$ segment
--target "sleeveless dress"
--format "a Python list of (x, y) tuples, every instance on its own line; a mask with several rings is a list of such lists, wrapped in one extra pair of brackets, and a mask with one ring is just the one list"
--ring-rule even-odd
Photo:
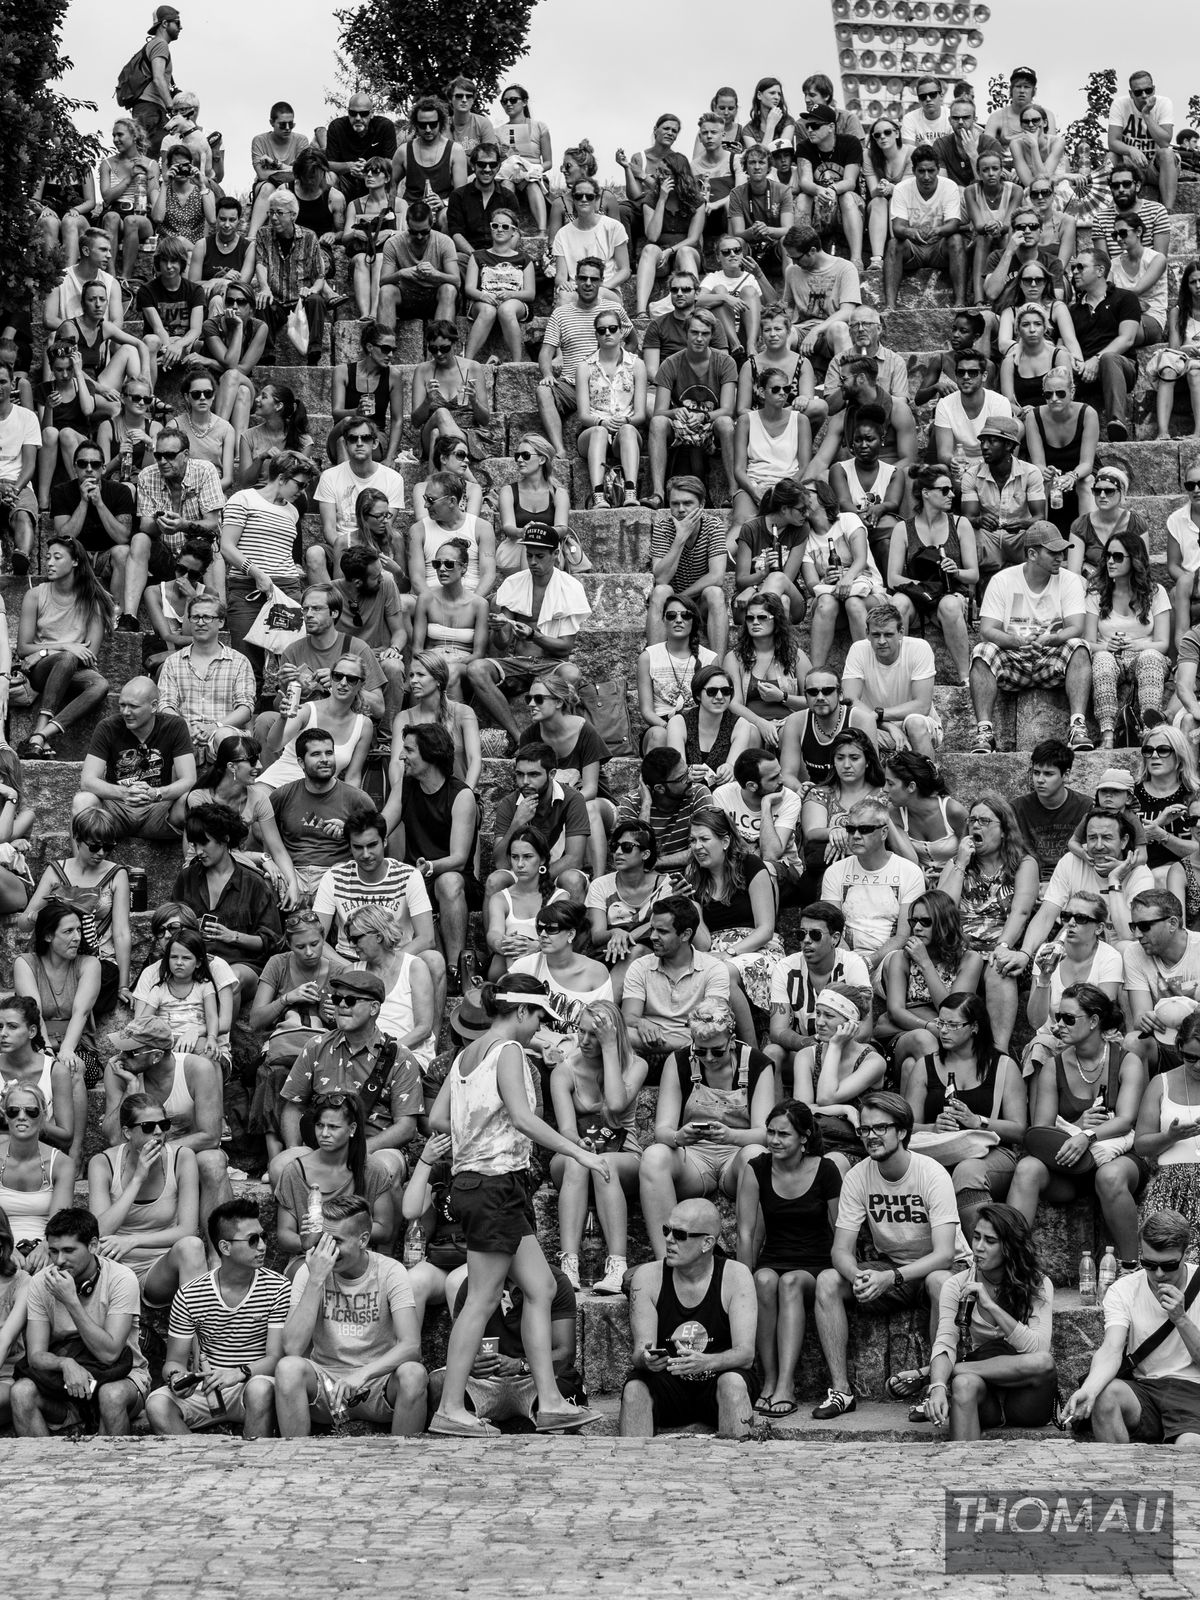
[[(163, 1155), (164, 1186), (159, 1195), (149, 1202), (133, 1202), (118, 1235), (166, 1230), (176, 1225), (178, 1211), (178, 1184), (177, 1167), (179, 1147), (167, 1145)], [(121, 1257), (122, 1263), (134, 1271), (141, 1285), (153, 1266), (168, 1253), (169, 1248), (138, 1245)], [(123, 1144), (104, 1150), (103, 1156), (110, 1169), (110, 1195), (114, 1201), (124, 1192), (123, 1159), (127, 1146)]]
[(168, 187), (163, 223), (160, 227), (161, 234), (180, 237), (196, 243), (205, 234), (205, 222), (201, 189), (194, 184), (189, 195), (182, 197), (177, 196), (172, 188)]

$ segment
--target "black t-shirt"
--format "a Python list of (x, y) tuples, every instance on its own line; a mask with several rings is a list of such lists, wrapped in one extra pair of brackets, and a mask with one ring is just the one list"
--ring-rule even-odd
[[(132, 518), (134, 510), (134, 493), (128, 485), (110, 480), (101, 480), (100, 495), (103, 506), (114, 517), (128, 516)], [(98, 511), (93, 507), (89, 507), (78, 537), (84, 548), (90, 553), (102, 553), (112, 548), (114, 543), (104, 529)], [(67, 481), (54, 486), (51, 492), (50, 506), (52, 518), (70, 518), (79, 506), (82, 496), (80, 484), (76, 481)]]
[(346, 116), (336, 118), (328, 125), (326, 137), (326, 156), (330, 162), (353, 162), (379, 156), (389, 159), (396, 154), (397, 134), (395, 125), (390, 119), (380, 115), (373, 115), (360, 134)]
[[(690, 318), (677, 316), (673, 313), (668, 313), (653, 320), (646, 331), (643, 346), (643, 352), (648, 349), (658, 349), (662, 360), (685, 349), (687, 341), (687, 323)], [(728, 350), (728, 336), (719, 321), (710, 340), (710, 349)]]
[(843, 180), (848, 165), (855, 165), (861, 168), (863, 161), (863, 150), (860, 141), (848, 135), (840, 134), (835, 136), (832, 150), (828, 152), (821, 151), (810, 139), (796, 143), (796, 162), (809, 161), (814, 181), (822, 185), (833, 185)]
[(705, 924), (710, 933), (732, 929), (752, 928), (755, 923), (749, 887), (757, 877), (768, 870), (759, 856), (747, 853), (744, 859), (745, 886), (732, 892), (728, 901), (703, 900), (699, 902)]
[(1072, 303), (1071, 316), (1078, 343), (1085, 361), (1097, 355), (1119, 335), (1119, 323), (1126, 320), (1140, 325), (1141, 309), (1138, 297), (1131, 292), (1109, 286), (1104, 300), (1093, 306), (1084, 299), (1078, 298)]
[(138, 289), (137, 306), (143, 311), (151, 307), (156, 311), (169, 337), (177, 338), (187, 336), (192, 310), (204, 303), (203, 293), (199, 285), (183, 280), (177, 289), (169, 292), (156, 277)]
[(1071, 837), (1094, 803), (1084, 795), (1068, 788), (1066, 801), (1056, 810), (1047, 810), (1032, 791), (1020, 795), (1012, 802), (1015, 813), (1030, 847), (1038, 861), (1040, 878), (1047, 882), (1056, 867), (1066, 854)]
[(107, 716), (97, 725), (87, 752), (105, 763), (105, 781), (122, 786), (143, 782), (159, 789), (173, 782), (174, 763), (178, 757), (194, 754), (186, 721), (172, 713), (157, 712), (145, 743), (141, 741), (125, 724), (119, 715)]

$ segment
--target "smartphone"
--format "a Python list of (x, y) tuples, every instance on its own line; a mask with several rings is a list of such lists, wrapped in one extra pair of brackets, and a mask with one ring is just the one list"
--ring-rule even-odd
[(670, 1356), (670, 1350), (666, 1347), (653, 1346), (647, 1348), (646, 1354), (658, 1358), (666, 1358)]

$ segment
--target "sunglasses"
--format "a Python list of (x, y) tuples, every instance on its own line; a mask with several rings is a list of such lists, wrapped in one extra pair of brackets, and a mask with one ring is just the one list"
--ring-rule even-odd
[(139, 1121), (137, 1125), (143, 1132), (150, 1133), (154, 1132), (165, 1133), (171, 1129), (171, 1123), (169, 1118)]
[[(526, 462), (535, 459), (535, 452), (527, 450), (519, 450), (514, 452), (514, 459), (521, 462)], [(599, 330), (603, 332), (608, 330)], [(455, 452), (456, 456), (459, 453)]]
[(607, 324), (605, 325), (596, 325), (595, 330), (599, 334), (616, 334), (620, 332), (620, 324)]
[(244, 305), (249, 305), (250, 301), (244, 297), (238, 296), (227, 296), (225, 303), (228, 308)]
[(1041, 225), (1040, 220), (1036, 222), (1028, 222), (1015, 224), (1019, 232), (1036, 232), (1040, 230)]
[(396, 349), (396, 344), (387, 344), (377, 343), (374, 347), (381, 355), (389, 356), (395, 353)]
[(595, 200), (597, 197), (596, 191), (575, 191), (574, 198), (578, 201), (586, 202)]
[(554, 703), (553, 697), (548, 695), (526, 694), (525, 698), (527, 705), (541, 705), (549, 703)]
[(171, 461), (186, 453), (182, 450), (175, 450), (173, 451), (155, 451), (154, 456), (156, 461)]
[(351, 1008), (369, 997), (347, 994), (338, 994), (333, 997), (332, 1002), (335, 1008)]
[(362, 675), (344, 673), (333, 670), (330, 674), (331, 681), (346, 684), (360, 684), (365, 680)]
[(1130, 919), (1130, 926), (1133, 931), (1137, 933), (1145, 933), (1150, 931), (1153, 927), (1168, 919), (1164, 917), (1151, 919)]
[(805, 690), (806, 694), (810, 694), (816, 696), (831, 696), (839, 693), (838, 685), (834, 685), (820, 686), (807, 685)]
[(861, 837), (884, 827), (884, 824), (848, 824), (844, 825), (846, 833), (851, 836)]
[(475, 166), (475, 171), (490, 171), (494, 170), (498, 167), (499, 163), (495, 161), (476, 161)]
[(1058, 1010), (1055, 1014), (1055, 1021), (1065, 1026), (1071, 1026), (1082, 1020), (1082, 1013), (1065, 1013)]
[(1182, 1262), (1182, 1257), (1165, 1260), (1155, 1261), (1148, 1260), (1144, 1257), (1139, 1257), (1139, 1264), (1149, 1274), (1171, 1275), (1178, 1270)]
[(193, 389), (189, 393), (189, 399), (196, 400), (211, 399), (214, 397), (215, 391), (211, 389), (203, 391), (197, 391)]
[(628, 853), (638, 853), (645, 847), (637, 842), (632, 840), (623, 840), (616, 843), (613, 847), (613, 854)]
[(357, 933), (346, 933), (347, 942), (351, 943), (356, 948), (363, 939), (370, 935), (366, 932), (361, 932)]
[(357, 435), (349, 434), (345, 436), (348, 443), (355, 444), (374, 444), (375, 440), (374, 434), (369, 435), (361, 433)]
[(937, 483), (930, 486), (933, 492), (944, 493), (953, 493), (953, 483), (945, 482), (947, 483)]
[(733, 257), (740, 256), (742, 252), (740, 248), (729, 247), (720, 249), (718, 254), (722, 257)]
[(1185, 480), (1184, 487), (1190, 492), (1196, 492), (1200, 491), (1200, 479), (1195, 480)]
[[(438, 120), (431, 121), (418, 119), (415, 126), (422, 131), (436, 131), (439, 126)], [(374, 171), (379, 169), (370, 169)]]
[(513, 96), (501, 98), (501, 104), (506, 106), (513, 105), (519, 105), (522, 103), (519, 97)]
[(1130, 559), (1127, 552), (1120, 550), (1116, 551), (1110, 551), (1105, 553), (1105, 559), (1106, 563), (1121, 563)]
[(931, 928), (933, 925), (933, 919), (928, 916), (911, 915), (909, 919), (910, 928), (922, 927)]
[(576, 280), (577, 285), (599, 285), (602, 281), (601, 277), (593, 275), (577, 275)]
[(1061, 918), (1062, 924), (1090, 924), (1097, 925), (1103, 920), (1090, 914), (1074, 912), (1064, 912)]
[(1053, 192), (1051, 188), (1043, 188), (1039, 189), (1030, 189), (1029, 193), (1032, 198), (1047, 198), (1051, 196)]
[(1119, 492), (1119, 485), (1108, 483), (1097, 482), (1094, 487), (1096, 493), (1115, 493)]
[(678, 1242), (685, 1242), (690, 1239), (702, 1239), (711, 1236), (704, 1232), (694, 1232), (678, 1227), (663, 1223), (663, 1236), (668, 1239), (672, 1239)]
[(34, 1120), (41, 1115), (41, 1108), (37, 1106), (18, 1106), (4, 1107), (4, 1115), (10, 1120), (18, 1118)]
[(436, 569), (448, 569), (456, 567), (459, 563), (459, 558), (435, 558), (432, 560), (431, 565)]
[(825, 935), (827, 930), (823, 928), (814, 929), (808, 928), (801, 928), (799, 935), (800, 942), (819, 942)]
[(692, 620), (689, 614), (685, 612), (678, 611), (674, 612), (664, 612), (664, 621), (669, 622), (689, 622)]
[(728, 686), (718, 686), (708, 685), (701, 692), (712, 697), (719, 697), (724, 698), (732, 696), (732, 688)]
[(934, 92), (918, 93), (918, 101), (927, 102), (937, 101), (940, 97), (940, 91), (932, 91)]
[(511, 233), (515, 231), (514, 226), (510, 223), (503, 221), (496, 221), (489, 224), (491, 232)]
[(1044, 396), (1048, 399), (1067, 399), (1070, 391), (1061, 389), (1045, 389)]
[(1175, 754), (1170, 745), (1163, 745), (1143, 745), (1140, 752), (1144, 755), (1159, 755), (1166, 756)]

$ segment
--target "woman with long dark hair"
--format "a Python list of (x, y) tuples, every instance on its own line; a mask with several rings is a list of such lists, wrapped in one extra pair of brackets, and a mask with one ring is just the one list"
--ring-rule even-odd
[(614, 995), (619, 1001), (626, 971), (633, 959), (649, 952), (650, 919), (655, 902), (675, 892), (671, 874), (655, 870), (657, 858), (657, 841), (648, 824), (636, 819), (617, 823), (610, 838), (610, 852), (615, 870), (592, 879), (586, 899), (592, 950), (611, 967)]
[(307, 1215), (312, 1189), (317, 1188), (323, 1200), (361, 1195), (367, 1200), (372, 1216), (371, 1247), (385, 1250), (391, 1247), (396, 1225), (390, 1168), (368, 1152), (364, 1118), (358, 1096), (352, 1093), (316, 1094), (310, 1106), (316, 1146), (284, 1168), (278, 1182), (276, 1235), (279, 1252), (293, 1258), (293, 1269), (320, 1236), (309, 1228)]
[(694, 705), (692, 686), (698, 671), (717, 665), (717, 655), (703, 644), (704, 622), (700, 610), (690, 598), (673, 594), (664, 602), (662, 615), (665, 637), (662, 642), (649, 644), (638, 654), (637, 675), (639, 707), (646, 726), (642, 738), (642, 753), (667, 743), (668, 718), (684, 713)]
[(920, 1050), (946, 996), (953, 991), (975, 991), (982, 975), (982, 956), (966, 947), (957, 905), (943, 892), (932, 888), (912, 903), (909, 915), (910, 935), (903, 945), (884, 955), (878, 978), (886, 998), (886, 1010), (876, 1021), (875, 1038), (897, 1040), (896, 1057), (898, 1066), (915, 1050)]
[(935, 886), (942, 868), (953, 856), (966, 829), (967, 809), (949, 794), (942, 772), (930, 758), (912, 750), (890, 752), (884, 763), (886, 794), (894, 820), (907, 837), (931, 888)]
[(687, 158), (675, 150), (668, 150), (661, 156), (657, 170), (645, 179), (641, 207), (645, 241), (638, 261), (636, 299), (638, 316), (647, 316), (656, 278), (675, 270), (693, 272), (698, 283), (702, 271), (701, 254), (703, 235), (707, 212), (703, 193)]
[[(105, 699), (110, 685), (97, 669), (97, 655), (105, 637), (113, 631), (114, 611), (112, 599), (103, 587), (82, 544), (75, 538), (54, 532), (44, 542), (43, 580), (22, 596), (17, 642), (11, 653), (14, 661), (23, 662), (30, 686), (42, 697), (33, 731), (16, 749), (21, 759), (53, 759), (52, 737), (86, 717)], [(13, 570), (19, 575), (28, 571), (29, 559), (18, 550), (13, 555)]]
[(733, 648), (725, 656), (723, 663), (735, 686), (735, 702), (747, 712), (768, 743), (777, 743), (779, 729), (773, 725), (807, 704), (799, 686), (812, 663), (797, 643), (781, 595), (762, 591), (748, 602), (744, 619)]
[[(84, 939), (82, 914), (75, 906), (51, 897), (35, 918), (32, 951), (17, 956), (13, 966), (13, 987), (17, 996), (33, 1002), (58, 1067), (68, 1074), (70, 1083), (80, 1085), (75, 1094), (77, 1111), (85, 1075), (98, 1082), (100, 1071), (93, 1014), (100, 992), (102, 968)], [(72, 1147), (77, 1155), (83, 1128), (77, 1117), (63, 1148)]]
[(904, 145), (900, 120), (890, 115), (883, 115), (875, 120), (868, 129), (864, 149), (867, 158), (863, 170), (868, 196), (868, 232), (871, 267), (881, 267), (890, 231), (890, 201), (896, 187), (910, 172), (912, 149)]
[(463, 1227), (468, 1259), (467, 1297), (451, 1328), (441, 1400), (428, 1428), (431, 1433), (481, 1438), (498, 1431), (466, 1408), (466, 1390), (485, 1326), (499, 1304), (506, 1280), (511, 1277), (524, 1295), (522, 1330), (525, 1353), (537, 1395), (536, 1431), (544, 1433), (576, 1429), (594, 1420), (590, 1412), (565, 1402), (557, 1387), (551, 1350), (550, 1312), (555, 1281), (539, 1244), (527, 1179), (534, 1142), (577, 1162), (606, 1183), (612, 1179), (607, 1160), (560, 1134), (535, 1114), (536, 1094), (527, 1048), (544, 1020), (553, 1016), (546, 988), (530, 977), (509, 974), (498, 985), (484, 984), (480, 999), (491, 1024), (481, 1038), (468, 1045), (452, 1063), (428, 1118), (434, 1132), (451, 1134), (454, 1174), (450, 1199)]
[(759, 856), (748, 852), (724, 810), (704, 809), (692, 813), (686, 874), (690, 894), (700, 908), (703, 921), (693, 941), (696, 949), (709, 949), (731, 968), (731, 979), (741, 984), (750, 1000), (762, 1010), (769, 1010), (771, 973), (784, 952), (776, 930), (777, 890), (772, 874)]
[(1167, 347), (1156, 350), (1147, 367), (1147, 373), (1156, 383), (1156, 438), (1161, 440), (1170, 438), (1170, 423), (1177, 393), (1176, 384), (1181, 377), (1186, 380), (1193, 416), (1193, 435), (1200, 435), (1200, 317), (1196, 314), (1200, 292), (1197, 287), (1200, 277), (1200, 259), (1187, 262), (1181, 274), (1175, 302), (1168, 312)]
[(1052, 1419), (1057, 1375), (1051, 1345), (1054, 1289), (1039, 1261), (1028, 1221), (1009, 1205), (989, 1204), (980, 1209), (971, 1240), (973, 1266), (950, 1277), (942, 1287), (939, 1304), (939, 1323), (931, 1357), (929, 1390), (924, 1406), (925, 1417), (939, 1427), (948, 1427), (951, 1441), (977, 1440), (985, 1427), (1042, 1427)]
[(359, 491), (355, 501), (356, 530), (351, 543), (366, 549), (379, 557), (383, 569), (396, 580), (402, 593), (407, 593), (409, 585), (405, 537), (396, 527), (394, 515), (386, 494), (378, 488), (365, 488)]
[(234, 851), (235, 859), (264, 873), (276, 888), (284, 904), (296, 904), (301, 896), (292, 860), (284, 847), (267, 789), (257, 781), (261, 772), (261, 745), (250, 735), (234, 734), (222, 739), (216, 748), (212, 764), (200, 773), (196, 786), (172, 810), (172, 822), (181, 827), (189, 811), (203, 805), (216, 804), (236, 812), (248, 831), (244, 843)]
[(1154, 581), (1144, 543), (1137, 534), (1127, 531), (1114, 534), (1104, 547), (1103, 559), (1086, 596), (1084, 637), (1091, 647), (1094, 711), (1101, 732), (1101, 748), (1113, 749), (1115, 724), (1122, 694), (1135, 696), (1142, 720), (1148, 711), (1161, 712), (1168, 669), (1173, 604), (1164, 587)]
[(280, 913), (276, 897), (260, 874), (235, 859), (232, 852), (246, 841), (246, 826), (229, 807), (209, 803), (189, 811), (185, 824), (185, 839), (197, 848), (194, 858), (176, 878), (171, 897), (198, 912), (208, 951), (229, 961), (238, 979), (244, 1004), (253, 998), (262, 966), (281, 941)]
[(769, 149), (777, 139), (793, 143), (797, 134), (797, 125), (788, 108), (784, 91), (780, 79), (772, 74), (759, 78), (751, 97), (749, 116), (743, 126), (743, 143), (760, 143)]
[(557, 889), (549, 871), (551, 855), (548, 841), (538, 829), (530, 827), (516, 830), (509, 840), (509, 865), (514, 881), (491, 896), (486, 909), (486, 940), (494, 955), (488, 975), (498, 980), (518, 957), (537, 954), (540, 948), (536, 930), (537, 917), (544, 905), (566, 897), (564, 891)]
[(101, 987), (93, 1011), (102, 1016), (113, 1010), (122, 991), (129, 993), (131, 941), (130, 918), (130, 889), (127, 869), (107, 856), (118, 840), (115, 821), (100, 808), (90, 808), (71, 819), (72, 854), (64, 861), (52, 861), (47, 867), (17, 925), (32, 930), (43, 907), (52, 897), (73, 907), (81, 913), (86, 941), (101, 963)]
[[(741, 1172), (737, 1193), (738, 1260), (753, 1269), (758, 1306), (758, 1356), (764, 1384), (753, 1409), (770, 1420), (786, 1417), (796, 1412), (795, 1379), (806, 1330), (806, 1304), (814, 1300), (817, 1275), (830, 1267), (834, 1225), (842, 1182), (841, 1170), (824, 1156), (820, 1130), (811, 1108), (797, 1100), (783, 1100), (771, 1108), (767, 1120), (767, 1152), (751, 1159)], [(755, 1260), (755, 1246), (761, 1228), (762, 1242)]]

